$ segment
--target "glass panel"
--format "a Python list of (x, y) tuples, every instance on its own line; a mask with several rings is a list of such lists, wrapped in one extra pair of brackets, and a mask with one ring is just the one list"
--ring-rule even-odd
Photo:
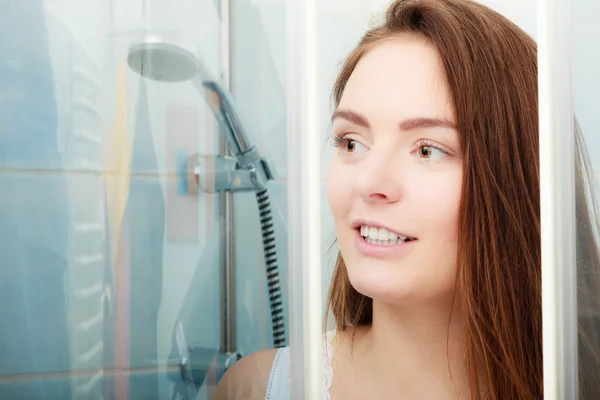
[(593, 12), (600, 12), (600, 4), (592, 1), (577, 0), (571, 2), (571, 54), (573, 97), (573, 106), (577, 123), (575, 164), (578, 175), (576, 182), (577, 230), (578, 315), (579, 329), (579, 391), (581, 399), (592, 399), (597, 397), (600, 392), (600, 362), (598, 357), (600, 346), (600, 275), (599, 232), (600, 217), (597, 200), (599, 195), (600, 159), (600, 115), (597, 110), (600, 104), (596, 95), (600, 89), (600, 43), (597, 39), (600, 34), (600, 28), (593, 18)]
[[(282, 138), (285, 121), (285, 101), (281, 79), (269, 73), (277, 66), (267, 46), (256, 63), (256, 52), (240, 52), (230, 64), (230, 24), (237, 23), (235, 32), (264, 24), (250, 15), (231, 16), (229, 2), (212, 0), (89, 1), (61, 0), (23, 0), (0, 3), (0, 290), (0, 392), (3, 398), (52, 399), (209, 398), (224, 372), (241, 355), (287, 343), (287, 301), (280, 282), (287, 282), (287, 239), (285, 218), (285, 179), (270, 184), (269, 163), (262, 159), (285, 160), (285, 139), (274, 146), (264, 145), (263, 132)], [(264, 29), (260, 35), (241, 37), (265, 45)], [(238, 2), (236, 12), (256, 8), (247, 2)], [(230, 68), (237, 71), (228, 96)], [(224, 158), (226, 146), (238, 157)], [(261, 68), (244, 70), (246, 63)], [(269, 37), (281, 34), (279, 25)]]

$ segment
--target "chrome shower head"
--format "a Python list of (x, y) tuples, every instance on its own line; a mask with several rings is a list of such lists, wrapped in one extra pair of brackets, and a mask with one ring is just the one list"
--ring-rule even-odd
[(160, 37), (156, 36), (147, 37), (144, 41), (135, 44), (130, 47), (128, 57), (128, 63), (130, 68), (137, 73), (150, 79), (163, 82), (179, 82), (188, 81), (199, 75), (200, 71), (205, 69), (200, 66), (199, 58), (195, 55), (193, 50), (181, 45), (166, 41)]
[[(254, 148), (248, 140), (245, 127), (236, 112), (232, 98), (222, 84), (212, 77), (205, 65), (201, 62), (194, 47), (177, 38), (160, 35), (148, 35), (142, 41), (136, 42), (129, 47), (128, 64), (132, 70), (142, 76), (159, 82), (179, 82), (190, 81), (199, 93), (203, 94), (207, 103), (219, 121), (227, 127), (225, 134), (231, 151), (239, 158)], [(241, 159), (242, 166), (245, 159)]]

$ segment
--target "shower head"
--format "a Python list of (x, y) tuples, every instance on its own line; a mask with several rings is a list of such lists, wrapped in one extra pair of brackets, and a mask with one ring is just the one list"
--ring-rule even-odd
[[(239, 158), (254, 148), (249, 142), (247, 132), (235, 108), (233, 100), (228, 92), (218, 80), (213, 78), (204, 64), (200, 61), (195, 48), (179, 40), (156, 35), (151, 35), (130, 46), (128, 56), (129, 67), (135, 72), (144, 77), (161, 82), (179, 82), (190, 81), (199, 92), (205, 94), (205, 98), (209, 106), (219, 121), (227, 128), (225, 133), (230, 150)], [(239, 159), (243, 163), (245, 159)]]
[(192, 50), (180, 45), (166, 42), (158, 37), (150, 37), (142, 42), (132, 45), (129, 50), (128, 61), (129, 67), (135, 72), (144, 77), (154, 80), (164, 82), (177, 82), (188, 81), (196, 77), (199, 73), (199, 66), (200, 62)]
[(255, 169), (260, 175), (253, 184), (262, 188), (273, 176), (267, 160), (261, 158), (256, 147), (249, 141), (246, 126), (242, 121), (231, 96), (228, 91), (218, 80), (213, 78), (208, 69), (201, 61), (195, 48), (179, 40), (157, 35), (150, 35), (130, 46), (127, 59), (129, 67), (135, 72), (143, 77), (162, 82), (180, 82), (189, 81), (200, 93), (204, 93), (206, 101), (220, 124), (224, 127), (222, 131), (226, 138), (229, 148), (236, 158), (239, 166), (244, 169)]

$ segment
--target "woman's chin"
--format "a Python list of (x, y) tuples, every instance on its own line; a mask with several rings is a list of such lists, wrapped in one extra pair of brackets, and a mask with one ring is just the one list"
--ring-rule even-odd
[(414, 296), (418, 291), (414, 284), (414, 280), (410, 277), (397, 271), (389, 272), (363, 269), (362, 271), (354, 270), (349, 273), (349, 279), (351, 284), (355, 290), (363, 295), (378, 301), (395, 303), (402, 302)]

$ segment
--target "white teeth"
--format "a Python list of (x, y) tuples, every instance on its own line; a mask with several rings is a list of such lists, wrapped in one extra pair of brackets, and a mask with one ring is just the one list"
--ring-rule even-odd
[(370, 227), (369, 229), (368, 236), (375, 240), (379, 239), (378, 238), (378, 229), (373, 227)]
[(380, 228), (378, 231), (378, 239), (381, 241), (387, 241), (389, 238), (389, 232), (388, 230), (384, 228)]
[(408, 237), (389, 231), (384, 228), (378, 228), (366, 226), (360, 226), (360, 232), (367, 242), (372, 244), (385, 245), (393, 245), (403, 243)]

